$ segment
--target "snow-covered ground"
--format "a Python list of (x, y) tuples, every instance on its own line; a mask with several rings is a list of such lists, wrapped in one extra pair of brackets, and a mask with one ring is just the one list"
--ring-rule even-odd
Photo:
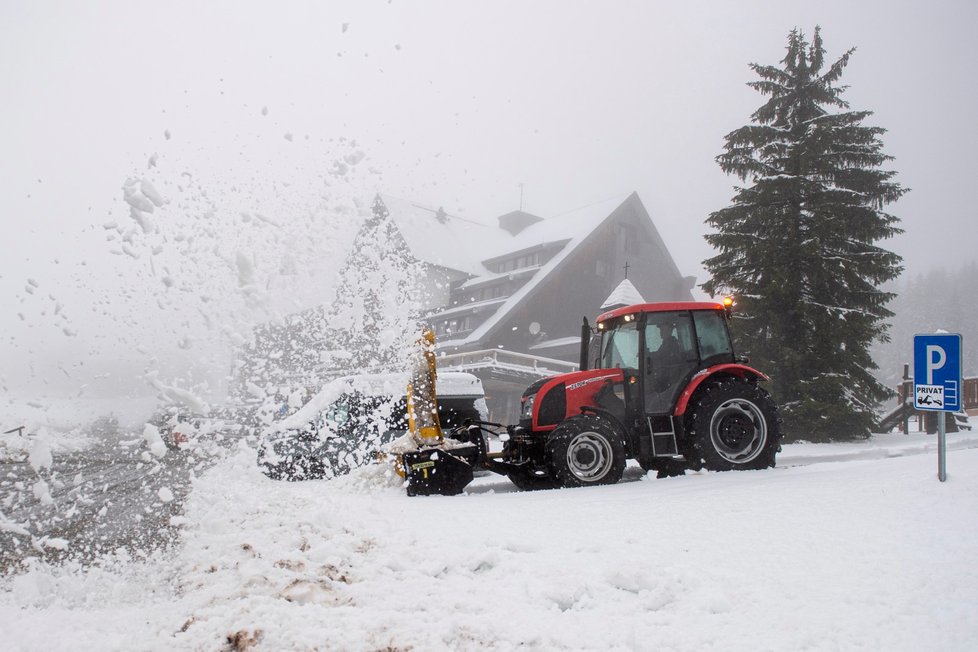
[(182, 541), (175, 549), (139, 560), (120, 555), (88, 568), (34, 564), (30, 571), (2, 579), (0, 626), (5, 650), (160, 650), (164, 649), (351, 650), (529, 649), (614, 650), (973, 650), (978, 643), (978, 470), (978, 433), (949, 434), (948, 482), (938, 482), (935, 437), (883, 435), (859, 444), (786, 446), (775, 470), (738, 473), (697, 473), (657, 480), (630, 466), (621, 485), (525, 493), (496, 475), (477, 478), (462, 497), (410, 498), (377, 467), (333, 481), (278, 483), (263, 477), (255, 467), (253, 451), (245, 446), (196, 479), (181, 517)]

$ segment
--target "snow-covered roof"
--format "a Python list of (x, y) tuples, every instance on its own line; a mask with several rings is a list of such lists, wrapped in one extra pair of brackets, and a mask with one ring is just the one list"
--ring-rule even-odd
[(506, 243), (514, 240), (511, 235), (497, 226), (458, 216), (385, 194), (379, 194), (380, 198), (388, 210), (397, 227), (415, 257), (424, 262), (480, 276), (489, 272), (481, 262), (489, 257), (485, 252), (505, 249)]
[(623, 202), (622, 197), (600, 201), (564, 214), (546, 219), (531, 225), (516, 235), (500, 243), (494, 252), (489, 246), (483, 248), (484, 253), (482, 260), (547, 244), (559, 242), (577, 243), (589, 234)]
[[(472, 274), (463, 287), (473, 287), (494, 281), (505, 275), (522, 274), (523, 270), (501, 273), (490, 271), (484, 261), (515, 255), (520, 252), (547, 246), (561, 248), (545, 264), (532, 267), (537, 272), (510, 296), (500, 301), (498, 309), (464, 338), (439, 342), (439, 348), (457, 347), (480, 341), (547, 278), (561, 267), (566, 259), (607, 219), (620, 207), (637, 196), (634, 192), (626, 198), (607, 199), (530, 225), (514, 236), (502, 228), (479, 221), (458, 216), (385, 194), (378, 194), (414, 255), (424, 262)], [(451, 307), (437, 314), (441, 316), (471, 309), (471, 305)], [(632, 292), (638, 299), (629, 303), (644, 303), (636, 289), (630, 284)]]
[(622, 205), (637, 195), (633, 193), (626, 199), (604, 200), (554, 218), (547, 219), (532, 225), (516, 236), (510, 239), (510, 251), (521, 250), (537, 245), (564, 240), (568, 243), (542, 267), (540, 271), (509, 297), (499, 309), (463, 339), (441, 341), (439, 347), (456, 347), (480, 341), (495, 327), (551, 274), (558, 270), (564, 262), (586, 239), (592, 233)]
[(470, 279), (464, 282), (460, 287), (464, 289), (469, 289), (492, 283), (501, 279), (513, 279), (531, 274), (536, 272), (540, 269), (540, 265), (534, 265), (504, 272), (487, 274)]
[(600, 308), (603, 311), (618, 307), (646, 303), (645, 299), (641, 295), (631, 282), (626, 278), (616, 287), (605, 301)]
[[(476, 277), (468, 281), (466, 285), (476, 285), (501, 277), (484, 266), (484, 261), (547, 245), (564, 244), (579, 240), (591, 232), (622, 202), (621, 198), (605, 200), (532, 224), (514, 236), (498, 226), (459, 216), (386, 194), (378, 194), (414, 255), (424, 262), (469, 273)], [(515, 269), (511, 274), (523, 272)]]

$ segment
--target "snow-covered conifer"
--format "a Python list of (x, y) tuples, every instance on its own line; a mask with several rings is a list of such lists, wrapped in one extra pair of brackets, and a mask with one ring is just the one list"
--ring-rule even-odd
[(810, 44), (800, 30), (790, 32), (782, 66), (750, 65), (760, 79), (748, 84), (768, 99), (751, 117), (751, 123), (726, 135), (725, 151), (716, 158), (724, 172), (738, 176), (746, 185), (737, 188), (732, 204), (711, 214), (706, 222), (716, 230), (705, 238), (719, 253), (703, 262), (712, 277), (702, 287), (711, 294), (733, 292), (745, 317), (736, 323), (741, 349), (749, 351), (757, 367), (771, 373), (774, 393), (782, 407), (787, 437), (795, 439), (832, 440), (872, 432), (875, 406), (888, 392), (872, 375), (876, 366), (868, 351), (873, 341), (886, 339), (887, 302), (893, 297), (879, 286), (901, 273), (901, 258), (877, 244), (899, 232), (898, 220), (883, 209), (906, 192), (882, 166), (893, 157), (884, 154), (880, 137), (886, 130), (863, 124), (872, 111), (852, 111), (842, 96), (847, 87), (838, 83), (854, 49), (827, 66), (819, 27)]

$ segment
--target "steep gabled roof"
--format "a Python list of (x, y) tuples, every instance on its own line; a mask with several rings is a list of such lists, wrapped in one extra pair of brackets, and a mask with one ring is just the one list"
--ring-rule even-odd
[[(509, 275), (535, 273), (509, 297), (489, 301), (499, 306), (488, 318), (463, 338), (439, 342), (439, 348), (453, 348), (473, 344), (486, 338), (519, 306), (550, 278), (560, 273), (569, 258), (619, 210), (629, 205), (647, 218), (649, 231), (656, 246), (667, 252), (665, 245), (635, 192), (623, 199), (604, 200), (550, 219), (544, 219), (528, 226), (514, 236), (504, 229), (475, 220), (461, 217), (388, 195), (377, 195), (387, 208), (414, 255), (424, 262), (470, 274), (464, 286), (475, 287)], [(485, 263), (494, 259), (513, 257), (542, 247), (560, 248), (544, 265), (496, 274)], [(644, 301), (629, 281), (628, 305)], [(438, 316), (464, 312), (473, 306), (469, 304), (444, 309)], [(667, 255), (663, 260), (679, 277), (679, 271), (671, 257)]]
[(530, 248), (541, 244), (566, 241), (566, 245), (544, 265), (532, 278), (509, 297), (496, 311), (465, 338), (440, 342), (438, 347), (457, 347), (476, 342), (486, 337), (516, 308), (541, 285), (544, 280), (559, 272), (569, 257), (607, 220), (620, 208), (631, 201), (641, 204), (636, 193), (632, 193), (624, 200), (606, 200), (532, 225), (510, 240), (508, 251), (516, 251)]
[[(575, 242), (591, 233), (624, 201), (618, 197), (601, 201), (533, 224), (509, 239), (505, 251), (498, 251), (495, 256), (508, 252), (515, 252), (557, 242)], [(484, 260), (492, 256), (484, 256)]]
[(413, 255), (424, 262), (470, 273), (478, 277), (495, 276), (483, 263), (490, 260), (549, 245), (560, 245), (577, 240), (593, 231), (622, 201), (618, 199), (605, 200), (532, 224), (514, 236), (500, 227), (476, 220), (459, 216), (386, 194), (378, 194), (408, 245)]

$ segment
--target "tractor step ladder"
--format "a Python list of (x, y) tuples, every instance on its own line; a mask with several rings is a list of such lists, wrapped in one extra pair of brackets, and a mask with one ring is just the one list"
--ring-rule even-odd
[(647, 421), (652, 443), (652, 451), (653, 457), (679, 457), (675, 428), (675, 420), (673, 416), (668, 416), (669, 430), (655, 431), (653, 417), (648, 416)]

